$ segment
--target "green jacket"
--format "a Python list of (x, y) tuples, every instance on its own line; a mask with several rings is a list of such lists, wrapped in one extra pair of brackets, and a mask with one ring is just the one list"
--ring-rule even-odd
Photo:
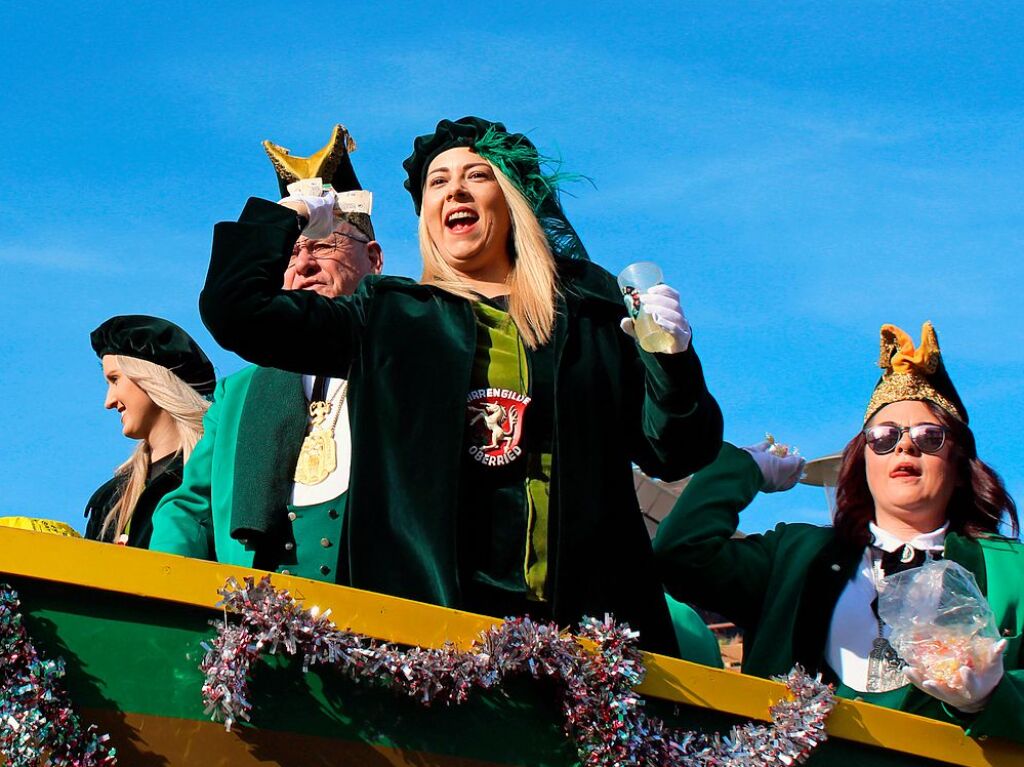
[[(274, 537), (274, 544), (278, 549), (290, 535), (290, 528), (285, 522), (292, 475), (306, 424), (306, 402), (299, 374), (251, 366), (220, 380), (214, 394), (214, 401), (204, 417), (204, 435), (197, 444), (186, 467), (180, 487), (166, 495), (154, 514), (150, 548), (154, 550), (250, 567), (254, 565), (256, 540), (244, 543), (232, 535), (232, 517), (237, 505), (268, 504), (275, 509), (281, 524)], [(264, 429), (261, 414), (271, 407), (293, 412), (294, 433), (285, 435)]]
[[(832, 614), (839, 597), (863, 557), (863, 548), (840, 544), (831, 527), (782, 523), (767, 533), (734, 538), (741, 512), (761, 490), (762, 474), (748, 452), (725, 443), (717, 460), (692, 478), (669, 516), (661, 523), (653, 546), (669, 594), (726, 616), (744, 630), (744, 673), (765, 677), (786, 673), (798, 662), (812, 673), (820, 672)], [(1006, 673), (985, 710), (975, 715), (964, 715), (911, 686), (875, 696), (841, 688), (839, 694), (962, 725), (971, 736), (988, 735), (1024, 740), (1024, 676), (1021, 653), (1021, 634), (1024, 629), (1024, 612), (1017, 604), (1024, 592), (1024, 545), (1001, 538), (975, 539), (951, 533), (946, 536), (944, 556), (972, 571), (992, 606), (1002, 633), (1010, 641), (1004, 657)]]
[[(251, 198), (238, 221), (216, 225), (209, 275), (199, 303), (204, 322), (221, 345), (262, 366), (348, 378), (353, 449), (346, 532), (351, 586), (453, 607), (461, 606), (458, 489), (464, 446), (465, 401), (475, 352), (476, 324), (469, 301), (401, 277), (367, 277), (354, 295), (331, 300), (303, 291), (281, 291), (280, 279), (299, 231), (295, 215), (281, 206)], [(625, 310), (613, 277), (589, 261), (566, 261), (558, 264), (562, 292), (553, 340), (556, 369), (548, 601), (555, 619), (565, 624), (608, 611), (640, 630), (644, 647), (672, 653), (675, 643), (646, 531), (634, 494), (631, 461), (650, 474), (671, 480), (685, 476), (713, 460), (721, 444), (722, 416), (705, 383), (696, 352), (658, 356), (642, 353), (618, 327)]]
[(665, 595), (677, 641), (680, 658), (689, 661), (717, 668), (724, 668), (720, 645), (716, 637), (698, 613), (691, 606), (673, 599), (669, 594)]

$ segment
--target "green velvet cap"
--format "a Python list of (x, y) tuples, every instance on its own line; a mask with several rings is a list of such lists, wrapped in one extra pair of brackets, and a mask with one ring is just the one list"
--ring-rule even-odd
[(90, 334), (91, 345), (99, 358), (108, 355), (120, 355), (144, 360), (167, 368), (203, 396), (213, 394), (216, 381), (212, 364), (200, 347), (182, 328), (165, 319), (144, 315), (119, 315), (108, 319)]
[(534, 144), (523, 133), (509, 133), (504, 124), (468, 115), (456, 121), (441, 120), (433, 133), (416, 137), (412, 153), (402, 164), (408, 176), (403, 184), (412, 197), (417, 216), (421, 213), (423, 189), (430, 164), (440, 153), (456, 147), (468, 147), (497, 167), (522, 193), (533, 209), (548, 238), (552, 251), (560, 257), (588, 259), (586, 251), (563, 211), (558, 197), (558, 182), (567, 177), (557, 173), (545, 173), (540, 166), (552, 161), (540, 155)]
[(417, 215), (421, 211), (423, 189), (427, 171), (433, 159), (443, 152), (456, 147), (474, 148), (488, 132), (499, 135), (507, 145), (520, 147), (524, 151), (522, 159), (510, 167), (516, 177), (506, 169), (502, 169), (522, 190), (522, 179), (532, 173), (539, 173), (539, 156), (533, 143), (523, 134), (508, 132), (503, 123), (495, 122), (472, 116), (467, 116), (455, 121), (444, 119), (438, 123), (434, 133), (415, 138), (413, 152), (402, 164), (408, 175), (404, 185), (412, 197)]

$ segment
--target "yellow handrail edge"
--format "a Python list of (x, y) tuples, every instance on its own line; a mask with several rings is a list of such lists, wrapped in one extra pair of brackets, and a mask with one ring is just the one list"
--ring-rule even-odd
[[(215, 607), (227, 578), (263, 577), (264, 571), (32, 531), (0, 527), (0, 581), (5, 574), (211, 609)], [(440, 647), (447, 641), (464, 648), (498, 619), (297, 577), (273, 574), (273, 583), (309, 605), (332, 610), (332, 619), (340, 627), (387, 641), (424, 647)], [(841, 700), (827, 722), (829, 736), (967, 767), (1008, 767), (1024, 763), (1024, 748), (1000, 739), (971, 739), (958, 726), (856, 701)], [(643, 694), (691, 706), (709, 708), (748, 719), (769, 720), (769, 706), (787, 693), (783, 684), (653, 654), (646, 654), (647, 677), (638, 690)]]

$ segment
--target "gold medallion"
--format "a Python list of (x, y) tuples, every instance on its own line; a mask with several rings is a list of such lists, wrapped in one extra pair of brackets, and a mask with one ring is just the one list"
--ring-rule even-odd
[(336, 447), (332, 431), (324, 429), (315, 431), (306, 436), (302, 444), (295, 472), (294, 479), (298, 483), (306, 485), (315, 485), (324, 481), (337, 467)]
[(311, 420), (309, 433), (303, 440), (294, 475), (294, 482), (306, 485), (315, 485), (324, 481), (337, 467), (337, 459), (334, 432), (337, 416), (329, 427), (325, 424), (326, 418), (332, 409), (331, 403), (320, 401), (310, 402), (309, 409)]

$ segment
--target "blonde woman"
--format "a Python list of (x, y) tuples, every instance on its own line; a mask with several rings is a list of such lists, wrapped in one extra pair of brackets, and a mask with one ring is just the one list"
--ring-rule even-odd
[(259, 365), (348, 377), (353, 447), (345, 540), (351, 586), (493, 615), (528, 614), (570, 625), (584, 616), (611, 612), (640, 630), (644, 647), (675, 654), (678, 650), (633, 486), (631, 463), (667, 480), (682, 477), (714, 459), (721, 443), (722, 415), (707, 389), (676, 292), (665, 286), (644, 299), (674, 340), (671, 354), (642, 353), (621, 325), (626, 312), (613, 276), (589, 261), (559, 205), (554, 177), (541, 172), (541, 159), (531, 141), (487, 120), (440, 121), (434, 133), (418, 138), (404, 168), (418, 215), (422, 279), (368, 276), (353, 296), (334, 299), (280, 290), (280, 278), (299, 232), (315, 237), (333, 206), (329, 198), (286, 198), (277, 204), (251, 199), (238, 221), (216, 225), (210, 273), (200, 303), (204, 320), (220, 343)]
[(163, 319), (141, 315), (123, 315), (109, 319), (91, 333), (91, 343), (102, 364), (107, 387), (105, 407), (119, 412), (124, 436), (139, 441), (133, 453), (93, 495), (86, 508), (87, 538), (146, 548), (152, 531), (152, 513), (160, 499), (181, 483), (182, 468), (203, 433), (202, 420), (210, 402), (205, 398), (213, 391), (215, 380), (212, 364), (196, 343), (179, 327)]

